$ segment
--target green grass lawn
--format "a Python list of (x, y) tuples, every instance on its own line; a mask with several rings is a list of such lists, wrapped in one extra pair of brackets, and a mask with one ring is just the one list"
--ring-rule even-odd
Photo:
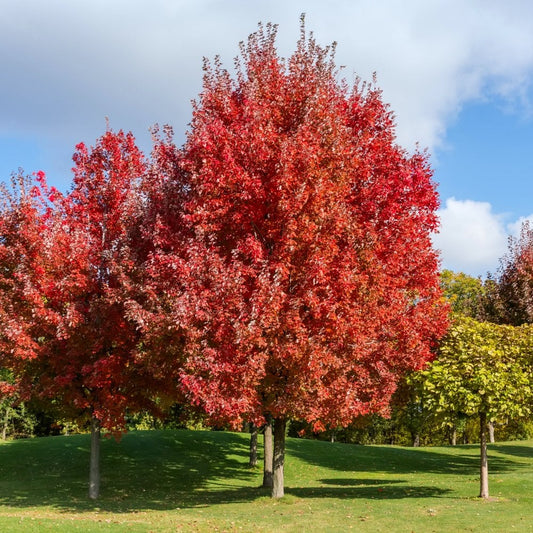
[(417, 449), (379, 446), (359, 446), (288, 438), (286, 468), (286, 497), (274, 502), (261, 487), (262, 471), (247, 468), (248, 435), (236, 433), (192, 431), (140, 431), (127, 434), (118, 445), (114, 440), (104, 440), (102, 448), (102, 487), (100, 500), (95, 503), (87, 499), (89, 436), (83, 435), (14, 441), (0, 444), (0, 531), (231, 531), (312, 531), (413, 532), (421, 533), (471, 531), (488, 532), (533, 531), (533, 441), (490, 445), (489, 463), (492, 500), (478, 500), (478, 448), (474, 446)]

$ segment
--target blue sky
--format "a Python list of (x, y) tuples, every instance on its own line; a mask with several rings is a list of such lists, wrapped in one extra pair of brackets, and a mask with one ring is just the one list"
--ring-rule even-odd
[(64, 190), (69, 187), (72, 151), (79, 140), (90, 144), (105, 131), (107, 116), (113, 129), (132, 130), (143, 148), (149, 149), (149, 126), (156, 123), (173, 125), (178, 141), (182, 140), (190, 117), (190, 102), (200, 91), (202, 57), (219, 54), (228, 67), (238, 52), (238, 43), (256, 29), (258, 21), (279, 23), (278, 48), (283, 56), (291, 54), (298, 36), (300, 13), (306, 12), (306, 24), (322, 45), (337, 41), (337, 63), (349, 81), (356, 75), (369, 80), (375, 71), (385, 99), (397, 115), (398, 142), (411, 151), (418, 143), (430, 151), (441, 198), (441, 230), (434, 243), (442, 252), (442, 266), (480, 276), (497, 269), (498, 259), (505, 253), (508, 234), (516, 234), (522, 220), (533, 217), (533, 159), (530, 155), (533, 140), (533, 3), (523, 0), (381, 0), (306, 0), (79, 0), (75, 2), (28, 0), (0, 0), (0, 170), (0, 176), (5, 180), (20, 166), (28, 173), (43, 169), (51, 183)]
[(513, 217), (533, 211), (533, 159), (530, 155), (533, 148), (533, 122), (532, 118), (506, 108), (503, 102), (494, 101), (467, 104), (461, 111), (456, 122), (448, 128), (445, 139), (446, 147), (437, 150), (435, 165), (436, 178), (440, 183), (440, 193), (444, 199), (452, 196), (490, 202), (495, 211)]

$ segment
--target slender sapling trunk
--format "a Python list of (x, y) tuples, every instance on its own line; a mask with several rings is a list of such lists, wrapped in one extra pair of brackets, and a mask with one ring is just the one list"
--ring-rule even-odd
[(250, 423), (250, 449), (249, 466), (253, 468), (257, 466), (258, 454), (258, 428), (252, 423)]
[(489, 498), (488, 469), (487, 444), (487, 418), (486, 413), (480, 413), (480, 497), (485, 499)]
[(3, 423), (2, 432), (2, 440), (6, 441), (7, 437), (7, 433), (9, 425), (9, 420), (11, 407), (7, 406), (6, 405), (6, 409)]
[(284, 496), (284, 467), (285, 445), (285, 438), (286, 420), (283, 418), (276, 418), (274, 422), (274, 450), (273, 473), (273, 477), (272, 498), (280, 498)]
[(100, 485), (100, 424), (98, 419), (93, 416), (91, 422), (91, 435), (90, 458), (90, 467), (89, 490), (89, 498), (95, 500), (99, 497)]
[(264, 464), (263, 487), (266, 488), (273, 488), (273, 440), (272, 419), (271, 415), (267, 415), (263, 434), (264, 438)]
[(456, 446), (457, 442), (457, 430), (454, 426), (452, 429), (450, 442), (452, 446)]

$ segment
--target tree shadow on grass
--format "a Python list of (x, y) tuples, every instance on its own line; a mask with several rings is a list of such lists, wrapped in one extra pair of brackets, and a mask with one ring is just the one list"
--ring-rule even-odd
[(504, 454), (518, 457), (522, 457), (530, 459), (533, 459), (533, 446), (516, 445), (504, 444), (506, 445), (493, 444), (489, 444), (489, 454), (491, 450)]
[(294, 495), (301, 498), (324, 498), (347, 499), (394, 499), (417, 498), (433, 498), (442, 496), (451, 492), (449, 489), (444, 489), (432, 486), (414, 485), (404, 483), (398, 480), (352, 479), (329, 479), (321, 480), (322, 484), (332, 486), (318, 487), (290, 488), (286, 489), (286, 493)]
[[(285, 495), (294, 497), (298, 499), (344, 499), (349, 500), (366, 499), (377, 500), (419, 498), (438, 498), (453, 491), (432, 486), (414, 485), (394, 480), (382, 480), (376, 483), (375, 480), (354, 480), (353, 485), (345, 483), (338, 483), (339, 480), (332, 480), (331, 486), (327, 486), (327, 480), (321, 480), (322, 485), (303, 487), (285, 486)], [(217, 504), (244, 503), (253, 501), (262, 497), (270, 498), (270, 489), (264, 489), (260, 487), (225, 487), (221, 485), (216, 489), (202, 494), (198, 493), (192, 498), (189, 505), (181, 505), (185, 507), (201, 508)]]
[[(235, 434), (218, 432), (193, 432), (176, 430), (157, 432), (134, 432), (125, 436), (119, 444), (112, 440), (102, 442), (101, 461), (101, 497), (95, 502), (88, 500), (89, 436), (85, 435), (16, 441), (0, 447), (0, 504), (17, 507), (48, 506), (67, 512), (101, 511), (120, 512), (147, 510), (165, 510), (208, 505), (228, 501), (249, 501), (263, 494), (249, 489), (258, 484), (258, 472), (247, 468), (248, 444), (244, 438)], [(212, 483), (217, 480), (229, 480), (234, 483), (220, 490)]]
[[(259, 487), (261, 480), (261, 471), (247, 468), (249, 443), (247, 435), (220, 432), (162, 431), (134, 432), (125, 436), (119, 444), (112, 440), (102, 442), (102, 480), (101, 497), (96, 503), (88, 500), (89, 435), (83, 435), (19, 441), (0, 446), (0, 505), (24, 508), (35, 506), (49, 506), (63, 512), (87, 512), (96, 510), (120, 513), (148, 510), (170, 510), (178, 508), (199, 508), (218, 504), (250, 502), (269, 495), (269, 491)], [(450, 490), (414, 483), (412, 479), (393, 476), (417, 472), (472, 476), (478, 473), (477, 449), (473, 447), (457, 447), (452, 450), (412, 449), (382, 446), (359, 446), (295, 439), (287, 439), (288, 468), (306, 468), (310, 465), (344, 472), (338, 479), (307, 480), (312, 486), (296, 487), (288, 480), (285, 493), (300, 498), (394, 498), (424, 498), (445, 496)], [(524, 467), (524, 463), (512, 459), (512, 453), (526, 455), (528, 448), (519, 446), (514, 449), (506, 445), (497, 456), (489, 460), (491, 472), (505, 471)], [(388, 479), (364, 478), (365, 473), (395, 474)], [(357, 472), (361, 477), (345, 477), (348, 472)]]
[[(316, 442), (317, 446), (310, 448), (303, 440), (293, 439), (288, 442), (287, 449), (291, 455), (307, 463), (340, 471), (375, 472), (387, 472), (397, 474), (407, 474), (419, 472), (428, 473), (472, 476), (477, 474), (479, 470), (479, 450), (477, 446), (461, 446), (446, 448), (403, 448), (388, 446), (369, 446), (347, 445), (340, 443)], [(505, 456), (508, 446), (504, 446), (500, 451), (502, 455), (491, 456), (489, 449), (489, 467), (492, 474), (524, 468), (523, 464)]]

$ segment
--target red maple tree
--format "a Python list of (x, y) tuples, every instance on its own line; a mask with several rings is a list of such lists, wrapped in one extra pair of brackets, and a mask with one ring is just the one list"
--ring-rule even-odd
[(60, 405), (67, 415), (78, 420), (90, 419), (92, 427), (90, 497), (97, 498), (99, 490), (99, 441), (101, 428), (118, 435), (124, 430), (126, 410), (150, 406), (151, 396), (156, 389), (153, 375), (144, 363), (140, 342), (141, 318), (137, 310), (143, 297), (141, 260), (139, 255), (141, 204), (139, 189), (145, 169), (144, 161), (132, 135), (107, 131), (90, 150), (83, 143), (76, 146), (73, 188), (67, 196), (47, 186), (43, 173), (38, 176), (39, 183), (34, 186), (20, 179), (20, 194), (6, 193), (1, 219), (0, 262), (9, 266), (0, 272), (2, 327), (2, 352), (9, 354), (8, 367), (13, 369), (23, 396), (47, 399)]
[[(409, 155), (395, 143), (393, 118), (375, 86), (358, 83), (352, 88), (338, 79), (332, 49), (319, 47), (313, 38), (306, 35), (304, 25), (295, 53), (287, 60), (280, 59), (275, 46), (276, 26), (261, 27), (243, 46), (234, 79), (218, 62), (206, 64), (203, 89), (194, 109), (190, 132), (182, 152), (173, 154), (174, 176), (165, 180), (166, 198), (178, 197), (181, 213), (166, 208), (159, 219), (162, 239), (154, 260), (166, 268), (152, 270), (159, 275), (161, 290), (174, 290), (169, 326), (184, 334), (185, 359), (178, 366), (180, 386), (191, 402), (205, 410), (213, 421), (239, 425), (245, 418), (260, 424), (267, 415), (274, 417), (275, 437), (273, 497), (282, 496), (285, 426), (289, 417), (313, 422), (316, 427), (347, 425), (355, 416), (371, 412), (385, 412), (399, 377), (407, 370), (420, 368), (430, 357), (433, 342), (446, 328), (446, 308), (441, 303), (436, 257), (429, 236), (436, 229), (438, 200), (425, 154)], [(170, 229), (179, 227), (176, 239)]]

